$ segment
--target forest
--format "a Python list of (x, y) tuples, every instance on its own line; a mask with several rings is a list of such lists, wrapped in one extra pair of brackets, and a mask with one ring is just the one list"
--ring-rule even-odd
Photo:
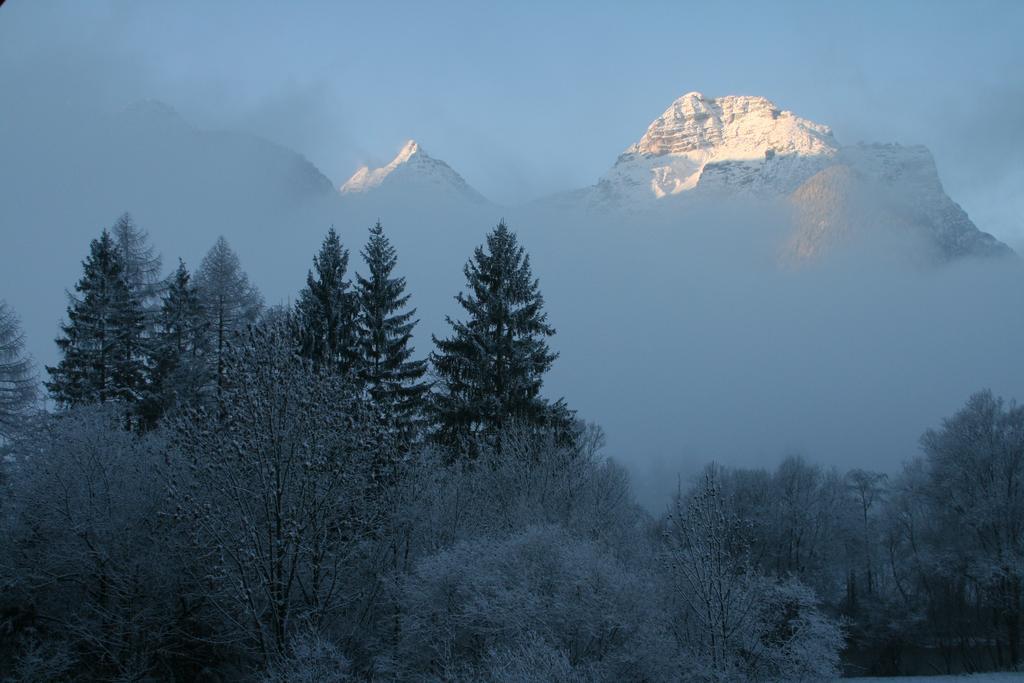
[(361, 238), (328, 231), (303, 283), (297, 273), (295, 304), (267, 306), (225, 238), (218, 239), (195, 270), (180, 260), (169, 272), (147, 233), (127, 213), (91, 241), (80, 273), (65, 273), (70, 293), (55, 366), (38, 369), (27, 354), (17, 312), (0, 301), (0, 680), (5, 681), (730, 681), (823, 681), (842, 676), (1015, 671), (1021, 666), (1022, 576), (1024, 572), (1024, 408), (981, 388), (956, 412), (921, 436), (919, 454), (885, 472), (821, 466), (808, 455), (790, 454), (773, 468), (737, 468), (709, 462), (698, 477), (681, 479), (667, 509), (651, 511), (640, 503), (618, 454), (606, 453), (604, 432), (564, 401), (544, 396), (544, 377), (558, 358), (537, 272), (512, 227), (499, 222), (466, 259), (458, 315), (427, 354), (414, 349), (415, 285), (400, 277), (399, 256), (379, 221)]

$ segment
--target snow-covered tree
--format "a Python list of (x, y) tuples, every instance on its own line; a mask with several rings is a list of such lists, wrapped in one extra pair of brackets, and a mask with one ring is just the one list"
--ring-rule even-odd
[(696, 645), (712, 670), (724, 673), (737, 666), (744, 640), (755, 623), (759, 586), (755, 581), (749, 561), (748, 548), (744, 522), (726, 510), (721, 491), (713, 472), (707, 474), (703, 484), (688, 501), (678, 492), (667, 522), (666, 539), (667, 543), (666, 564), (675, 588), (674, 594), (680, 598), (685, 608), (683, 624), (689, 627), (685, 640)]
[(300, 353), (318, 365), (344, 374), (352, 369), (357, 359), (356, 330), (355, 326), (358, 308), (357, 302), (350, 290), (351, 284), (346, 278), (349, 256), (348, 250), (343, 248), (341, 241), (335, 230), (331, 228), (313, 259), (313, 269), (308, 272), (306, 286), (301, 290), (296, 307), (296, 325)]
[(104, 230), (100, 237), (91, 242), (89, 255), (83, 263), (84, 273), (75, 288), (77, 295), (69, 295), (68, 322), (61, 326), (63, 334), (56, 340), (63, 357), (56, 367), (47, 367), (51, 379), (46, 385), (58, 403), (67, 406), (118, 400), (136, 403), (142, 396), (146, 378), (143, 311), (128, 287), (117, 247), (109, 232)]
[(357, 680), (351, 673), (351, 663), (343, 654), (336, 645), (321, 634), (312, 631), (296, 636), (289, 645), (289, 651), (286, 655), (274, 657), (258, 683), (348, 683)]
[(389, 423), (394, 425), (406, 440), (413, 436), (413, 428), (422, 415), (424, 393), (429, 387), (422, 379), (426, 371), (426, 362), (413, 360), (412, 333), (417, 321), (413, 319), (415, 309), (404, 310), (411, 296), (405, 293), (405, 278), (391, 276), (397, 261), (397, 255), (379, 221), (370, 230), (370, 237), (362, 255), (369, 272), (367, 278), (357, 274), (356, 297), (358, 308), (356, 331), (359, 375), (374, 404)]
[(757, 571), (750, 555), (750, 524), (728, 510), (715, 467), (688, 498), (677, 494), (666, 522), (664, 557), (672, 599), (680, 615), (676, 621), (682, 642), (702, 659), (711, 680), (826, 680), (836, 675), (843, 641), (839, 627), (818, 611), (814, 592), (796, 580), (775, 581)]
[[(39, 421), (19, 446), (17, 466), (10, 469), (12, 493), (0, 521), (0, 581), (3, 585), (4, 638), (0, 640), (0, 652), (25, 644), (16, 666), (5, 669), (5, 677), (21, 668), (23, 681), (94, 680), (150, 680), (164, 677), (171, 659), (189, 657), (182, 644), (181, 623), (175, 619), (180, 604), (179, 581), (184, 554), (178, 552), (178, 529), (163, 523), (165, 508), (162, 438), (153, 431), (142, 436), (124, 431), (122, 410), (110, 403), (71, 408)], [(44, 659), (65, 669), (45, 678), (36, 651), (27, 638), (42, 639)], [(19, 618), (17, 606), (27, 607)]]
[(327, 626), (353, 598), (345, 589), (352, 554), (375, 523), (374, 507), (366, 499), (369, 470), (357, 393), (345, 377), (318, 367), (295, 353), (292, 331), (282, 324), (269, 324), (251, 328), (242, 343), (230, 344), (224, 360), (224, 382), (215, 407), (188, 412), (175, 425), (175, 438), (182, 466), (173, 492), (194, 532), (199, 565), (210, 584), (209, 598), (229, 617), (228, 632), (249, 646), (265, 661), (290, 654), (289, 641), (299, 628)]
[(604, 457), (561, 446), (553, 435), (517, 427), (506, 434), (502, 457), (485, 450), (479, 457), (489, 465), (480, 468), (466, 462), (444, 467), (445, 454), (431, 449), (414, 460), (403, 481), (404, 508), (400, 513), (415, 530), (411, 542), (431, 548), (478, 536), (500, 535), (537, 525), (556, 523), (579, 535), (618, 548), (636, 550), (634, 542), (641, 529), (645, 515), (636, 506), (631, 494), (628, 475), (622, 467)]
[(24, 349), (24, 338), (18, 318), (5, 301), (0, 300), (0, 447), (4, 440), (10, 440), (21, 426), (36, 401), (37, 380), (32, 362)]
[(997, 632), (997, 637), (1006, 648), (1008, 666), (1016, 668), (1021, 662), (1021, 630), (1024, 625), (1024, 474), (1024, 406), (1008, 405), (987, 390), (972, 396), (962, 410), (944, 422), (941, 429), (928, 431), (921, 437), (928, 472), (925, 492), (932, 521), (939, 523), (935, 542), (941, 552), (964, 563), (967, 577), (980, 591)]
[(452, 329), (452, 337), (445, 339), (433, 338), (437, 349), (430, 357), (439, 382), (432, 398), (438, 441), (450, 447), (471, 450), (478, 436), (501, 450), (500, 435), (507, 426), (518, 424), (540, 428), (571, 429), (571, 414), (560, 401), (552, 405), (540, 396), (544, 375), (557, 357), (545, 340), (556, 332), (548, 323), (538, 282), (532, 275), (529, 258), (505, 223), (501, 222), (487, 237), (485, 245), (477, 247), (464, 268), (468, 291), (455, 298), (469, 316), (464, 322), (446, 318)]
[(884, 473), (872, 472), (861, 469), (854, 469), (846, 474), (847, 485), (858, 509), (860, 526), (864, 577), (864, 587), (868, 596), (874, 594), (877, 573), (874, 567), (874, 549), (877, 544), (873, 527), (874, 515), (880, 505), (884, 494), (887, 477)]
[(196, 282), (199, 296), (208, 324), (211, 365), (211, 374), (219, 388), (222, 384), (225, 356), (232, 336), (257, 320), (263, 305), (263, 300), (257, 288), (250, 283), (248, 277), (242, 269), (238, 257), (222, 235), (205, 256), (197, 273)]
[[(558, 526), (545, 525), (526, 529), (507, 537), (483, 536), (466, 540), (420, 560), (398, 585), (401, 624), (397, 655), (400, 669), (396, 677), (405, 680), (608, 680), (664, 680), (672, 672), (666, 661), (680, 666), (665, 624), (658, 621), (655, 594), (644, 575), (629, 568), (599, 544), (577, 537)], [(520, 663), (522, 678), (509, 678), (510, 654), (527, 650), (534, 654)], [(549, 678), (552, 666), (563, 671), (566, 678)]]

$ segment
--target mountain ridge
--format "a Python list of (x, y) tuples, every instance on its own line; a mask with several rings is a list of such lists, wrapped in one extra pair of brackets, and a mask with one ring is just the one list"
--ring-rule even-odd
[[(924, 146), (887, 143), (842, 145), (829, 126), (805, 119), (761, 96), (729, 95), (714, 98), (693, 90), (674, 100), (646, 129), (638, 141), (627, 147), (594, 185), (541, 198), (530, 205), (599, 211), (642, 212), (658, 207), (684, 206), (691, 198), (717, 201), (740, 199), (780, 203), (791, 210), (794, 222), (788, 257), (804, 260), (878, 232), (877, 226), (924, 241), (927, 249), (939, 261), (972, 256), (995, 256), (1015, 253), (1009, 247), (976, 227), (964, 211), (945, 193), (932, 155)], [(390, 164), (373, 169), (363, 165), (339, 190), (343, 196), (370, 196), (382, 192), (413, 201), (442, 196), (491, 204), (449, 165), (426, 154), (415, 140), (408, 140)]]
[(394, 158), (386, 165), (372, 169), (367, 165), (361, 166), (338, 190), (344, 196), (358, 196), (380, 191), (390, 191), (394, 192), (409, 191), (447, 194), (476, 203), (490, 203), (487, 199), (468, 184), (462, 176), (446, 163), (427, 154), (415, 140), (409, 138)]
[[(963, 210), (945, 193), (932, 153), (924, 146), (883, 143), (844, 145), (835, 139), (831, 128), (782, 109), (764, 97), (736, 95), (710, 98), (692, 91), (675, 100), (646, 130), (640, 139), (624, 151), (595, 185), (546, 198), (544, 202), (563, 205), (580, 204), (593, 211), (645, 211), (668, 201), (739, 198), (782, 202), (793, 209), (795, 224), (788, 257), (812, 259), (827, 249), (855, 240), (874, 229), (864, 222), (870, 220), (925, 240), (939, 261), (971, 256), (1001, 256), (1015, 253), (993, 236), (978, 229)], [(850, 172), (824, 172), (838, 165)], [(837, 192), (847, 196), (838, 201)]]

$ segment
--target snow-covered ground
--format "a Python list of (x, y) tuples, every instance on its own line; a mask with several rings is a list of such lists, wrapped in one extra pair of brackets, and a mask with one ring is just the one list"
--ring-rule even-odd
[(969, 675), (955, 676), (950, 675), (901, 677), (881, 677), (849, 678), (837, 679), (837, 681), (855, 681), (859, 683), (892, 683), (900, 681), (905, 681), (915, 683), (1008, 683), (1012, 681), (1024, 681), (1024, 672), (1013, 673), (1009, 672), (998, 672)]

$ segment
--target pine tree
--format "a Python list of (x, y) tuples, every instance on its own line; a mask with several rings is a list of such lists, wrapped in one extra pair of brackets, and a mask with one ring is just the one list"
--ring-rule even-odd
[(168, 282), (162, 301), (152, 355), (151, 388), (145, 412), (147, 420), (151, 425), (170, 407), (176, 403), (194, 404), (200, 401), (205, 388), (211, 383), (205, 357), (209, 350), (208, 323), (198, 292), (183, 261), (179, 261), (179, 266)]
[(470, 458), (475, 456), (476, 437), (481, 437), (500, 453), (503, 429), (512, 425), (541, 429), (554, 428), (560, 434), (570, 431), (572, 416), (561, 400), (552, 405), (539, 396), (544, 374), (558, 356), (549, 349), (546, 339), (556, 332), (548, 323), (538, 282), (532, 275), (529, 259), (513, 234), (502, 221), (486, 238), (486, 245), (477, 247), (464, 269), (469, 292), (460, 294), (455, 298), (470, 316), (465, 322), (447, 319), (454, 332), (449, 339), (433, 338), (437, 349), (430, 357), (440, 384), (433, 396), (438, 441), (450, 447), (468, 449)]
[(76, 285), (77, 296), (69, 294), (68, 323), (61, 326), (63, 335), (56, 340), (63, 357), (57, 366), (46, 368), (52, 377), (47, 387), (58, 403), (67, 406), (118, 400), (134, 403), (140, 399), (145, 385), (145, 360), (142, 341), (143, 329), (143, 314), (138, 301), (133, 297), (125, 280), (121, 261), (116, 245), (109, 232), (104, 230), (100, 237), (92, 241), (89, 255), (83, 263), (84, 275)]
[(331, 228), (324, 240), (318, 254), (314, 256), (312, 270), (308, 273), (306, 286), (300, 293), (295, 312), (296, 335), (301, 355), (312, 360), (317, 367), (328, 368), (341, 373), (347, 373), (355, 367), (357, 357), (355, 326), (357, 309), (355, 297), (350, 291), (351, 283), (345, 279), (348, 265), (349, 251), (343, 248), (337, 233)]
[(210, 374), (219, 389), (223, 383), (224, 361), (229, 342), (232, 336), (257, 320), (263, 305), (262, 297), (241, 268), (239, 260), (223, 236), (220, 236), (203, 260), (196, 278), (199, 299), (206, 316), (210, 350)]
[(413, 319), (416, 309), (400, 312), (407, 304), (411, 295), (405, 293), (406, 279), (390, 277), (397, 262), (397, 255), (379, 221), (370, 230), (370, 238), (361, 254), (369, 270), (368, 278), (357, 274), (356, 295), (359, 310), (356, 328), (359, 376), (375, 405), (390, 423), (396, 426), (404, 439), (410, 439), (422, 412), (422, 403), (428, 385), (421, 381), (426, 371), (426, 362), (410, 360), (414, 349), (411, 345), (412, 331), (418, 321)]
[(24, 337), (21, 331), (19, 321), (13, 310), (8, 307), (5, 301), (0, 300), (0, 448), (4, 440), (11, 440), (35, 403), (37, 380), (34, 374), (32, 362), (26, 354), (24, 347)]

